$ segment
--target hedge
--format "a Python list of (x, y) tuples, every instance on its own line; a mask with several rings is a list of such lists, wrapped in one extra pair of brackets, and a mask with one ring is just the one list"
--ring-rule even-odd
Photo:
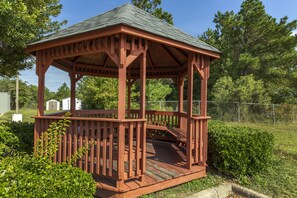
[(18, 137), (16, 137), (12, 132), (11, 134), (10, 128), (6, 127), (8, 126), (0, 125), (0, 159), (6, 156), (11, 155), (12, 155), (18, 151), (19, 145), (19, 141)]
[(93, 197), (96, 190), (96, 185), (91, 175), (78, 168), (73, 167), (67, 164), (54, 164), (47, 160), (35, 158), (28, 155), (23, 156), (13, 157), (7, 157), (0, 161), (0, 197), (72, 197)]
[(260, 130), (247, 127), (236, 127), (226, 126), (224, 123), (216, 121), (211, 121), (209, 124), (209, 133), (208, 164), (213, 167), (217, 169), (221, 172), (234, 177), (238, 176), (242, 176), (253, 175), (261, 171), (266, 169), (270, 164), (274, 143), (273, 139), (273, 135), (265, 131)]
[(19, 153), (20, 152), (24, 152), (30, 154), (33, 152), (34, 140), (34, 123), (30, 123), (26, 122), (23, 123), (19, 122), (5, 122), (0, 124), (0, 127), (3, 126), (7, 128), (9, 132), (13, 133), (19, 140), (20, 144), (18, 148)]

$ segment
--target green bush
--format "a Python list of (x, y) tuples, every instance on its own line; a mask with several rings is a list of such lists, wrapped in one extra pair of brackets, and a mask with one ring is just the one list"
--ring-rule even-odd
[(54, 164), (47, 160), (39, 158), (33, 158), (27, 155), (10, 158), (12, 157), (4, 158), (0, 163), (0, 197), (72, 197), (92, 197), (96, 190), (96, 186), (91, 174), (89, 174), (80, 169), (71, 166), (67, 164)]
[(245, 127), (234, 127), (226, 126), (224, 123), (216, 121), (211, 121), (209, 124), (209, 137), (208, 160), (209, 165), (228, 175), (235, 176), (243, 176), (252, 175), (259, 172), (263, 170), (269, 166), (272, 155), (273, 147), (273, 135), (267, 132), (256, 129)]
[(11, 133), (18, 137), (20, 144), (18, 148), (19, 153), (20, 152), (24, 152), (30, 154), (32, 153), (34, 144), (34, 123), (30, 123), (26, 122), (23, 123), (19, 122), (6, 122), (0, 124), (0, 127), (3, 126), (8, 128)]
[(0, 126), (0, 159), (3, 157), (10, 155), (12, 155), (16, 152), (19, 147), (19, 139), (12, 133), (11, 132), (9, 128), (5, 126), (1, 125)]

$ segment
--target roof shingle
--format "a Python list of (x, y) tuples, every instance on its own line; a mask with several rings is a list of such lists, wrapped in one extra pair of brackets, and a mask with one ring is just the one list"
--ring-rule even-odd
[(32, 45), (63, 38), (70, 36), (104, 28), (121, 24), (136, 28), (141, 30), (171, 39), (177, 41), (182, 42), (195, 47), (211, 51), (220, 53), (220, 51), (212, 46), (182, 31), (174, 26), (169, 24), (150, 14), (130, 4), (126, 4), (121, 6), (114, 9), (81, 22), (60, 30), (55, 33), (49, 35), (38, 41), (31, 44)]

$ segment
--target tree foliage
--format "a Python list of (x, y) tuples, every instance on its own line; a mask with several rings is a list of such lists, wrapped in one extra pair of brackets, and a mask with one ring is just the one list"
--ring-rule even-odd
[(248, 102), (253, 102), (257, 103), (266, 104), (270, 102), (270, 99), (268, 95), (265, 91), (263, 81), (259, 80), (255, 80), (252, 74), (251, 75), (243, 76), (240, 77), (236, 80), (234, 82), (230, 76), (226, 76), (219, 78), (214, 86), (213, 91), (213, 97), (215, 101), (233, 102), (234, 101), (242, 103), (243, 102), (247, 103)]
[(210, 81), (210, 88), (212, 88), (217, 80), (222, 76), (229, 76), (233, 79), (237, 79), (243, 76), (254, 74), (254, 79), (263, 81), (265, 90), (267, 91), (274, 102), (283, 102), (290, 98), (297, 98), (296, 78), (297, 68), (297, 51), (295, 50), (297, 43), (297, 36), (292, 34), (292, 31), (296, 29), (297, 25), (296, 19), (288, 23), (288, 17), (283, 17), (278, 21), (274, 18), (266, 13), (263, 3), (259, 0), (246, 0), (242, 4), (239, 12), (229, 11), (223, 13), (219, 12), (215, 15), (214, 22), (216, 25), (215, 29), (208, 29), (200, 38), (210, 44), (217, 47), (223, 52), (221, 59), (212, 64), (212, 69)]
[[(20, 80), (19, 83), (19, 104), (20, 108), (36, 108), (38, 100), (37, 97), (38, 90), (37, 86), (30, 84), (24, 81)], [(16, 95), (15, 97), (16, 90), (15, 79), (3, 78), (1, 79), (0, 80), (0, 92), (6, 92), (10, 94), (11, 102), (11, 108), (15, 108), (15, 103)], [(54, 98), (55, 93), (50, 91), (49, 89), (45, 87), (45, 101), (49, 100)]]
[(0, 22), (1, 26), (0, 31), (0, 76), (6, 76), (10, 77), (16, 75), (20, 69), (21, 70), (31, 67), (33, 62), (28, 55), (24, 53), (24, 48), (31, 42), (40, 38), (44, 35), (59, 29), (65, 22), (58, 22), (55, 18), (60, 14), (62, 7), (58, 0), (0, 0)]
[(56, 91), (54, 98), (55, 99), (59, 101), (61, 101), (66, 98), (70, 97), (70, 89), (65, 82), (57, 89), (57, 93)]
[(117, 102), (118, 84), (117, 79), (112, 78), (98, 77), (84, 77), (78, 84), (78, 97), (82, 100), (83, 108), (90, 109), (115, 109), (117, 106)]
[(166, 22), (172, 25), (173, 25), (173, 18), (172, 14), (168, 13), (168, 12), (163, 10), (160, 6), (162, 2), (161, 0), (131, 0), (131, 3), (136, 6), (149, 13), (161, 19), (161, 20)]

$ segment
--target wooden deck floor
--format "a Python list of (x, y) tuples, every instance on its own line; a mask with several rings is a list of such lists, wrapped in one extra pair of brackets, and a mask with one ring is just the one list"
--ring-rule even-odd
[(147, 168), (144, 180), (143, 182), (137, 179), (130, 180), (126, 181), (123, 189), (119, 189), (115, 188), (115, 181), (112, 180), (105, 177), (95, 177), (97, 184), (98, 189), (96, 195), (99, 197), (135, 197), (154, 192), (174, 186), (202, 177), (206, 175), (205, 168), (201, 166), (193, 166), (192, 170), (187, 169), (185, 159), (186, 159), (185, 152), (182, 148), (180, 148), (173, 143), (162, 142), (156, 141), (147, 140)]

